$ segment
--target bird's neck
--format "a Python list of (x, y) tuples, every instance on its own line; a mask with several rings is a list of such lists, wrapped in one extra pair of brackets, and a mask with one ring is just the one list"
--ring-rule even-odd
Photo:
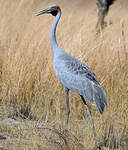
[(61, 16), (61, 11), (59, 11), (56, 16), (54, 22), (54, 24), (52, 26), (50, 38), (51, 48), (52, 48), (53, 56), (55, 55), (55, 51), (57, 50), (58, 45), (56, 41), (56, 28), (58, 23)]

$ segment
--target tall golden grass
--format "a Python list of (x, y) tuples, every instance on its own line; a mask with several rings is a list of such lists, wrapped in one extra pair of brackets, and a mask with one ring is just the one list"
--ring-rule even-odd
[[(8, 0), (7, 1), (1, 0), (0, 5), (0, 60), (1, 58), (0, 65), (1, 70), (0, 79), (0, 86), (1, 92), (0, 97), (2, 106), (13, 106), (14, 111), (19, 112), (31, 119), (42, 120), (45, 122), (50, 122), (51, 125), (57, 127), (64, 126), (66, 118), (61, 116), (66, 116), (65, 96), (63, 88), (60, 84), (55, 75), (52, 65), (52, 54), (49, 41), (50, 37), (50, 31), (54, 18), (53, 16), (47, 15), (37, 17), (36, 14), (40, 9), (48, 7), (53, 1), (47, 0), (43, 1), (39, 0), (35, 1), (23, 0), (20, 1), (16, 0), (12, 1)], [(95, 1), (79, 1), (71, 0), (70, 2), (67, 0), (62, 1), (60, 0), (54, 2), (55, 3), (59, 4), (62, 8), (62, 16), (57, 29), (57, 40), (60, 47), (86, 64), (95, 72), (106, 92), (109, 104), (102, 116), (99, 113), (90, 103), (89, 106), (91, 108), (98, 137), (102, 142), (106, 137), (109, 142), (105, 145), (110, 145), (114, 138), (116, 138), (116, 142), (119, 146), (122, 141), (122, 137), (128, 137), (128, 76), (128, 30), (127, 25), (128, 23), (127, 10), (125, 5), (119, 1), (115, 3), (106, 18), (107, 21), (112, 20), (112, 24), (110, 24), (97, 36), (95, 27), (97, 18)], [(88, 119), (86, 115), (86, 111), (79, 96), (74, 93), (70, 93), (70, 102), (71, 112), (69, 124), (69, 129), (76, 134), (77, 137), (86, 148), (87, 149), (91, 149), (94, 147), (94, 143)], [(109, 140), (111, 131), (113, 135), (111, 140)]]

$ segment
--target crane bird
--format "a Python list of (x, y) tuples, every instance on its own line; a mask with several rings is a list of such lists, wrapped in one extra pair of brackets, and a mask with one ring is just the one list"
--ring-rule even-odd
[(98, 143), (98, 141), (97, 141), (95, 129), (93, 121), (91, 114), (91, 112), (86, 103), (86, 100), (88, 100), (95, 104), (97, 109), (102, 114), (104, 110), (104, 107), (108, 104), (105, 92), (104, 91), (100, 85), (96, 76), (91, 69), (80, 61), (75, 58), (66, 52), (61, 49), (58, 45), (56, 39), (56, 28), (58, 23), (61, 16), (61, 10), (59, 6), (57, 5), (53, 5), (45, 9), (40, 11), (37, 15), (38, 16), (44, 14), (51, 14), (56, 17), (55, 18), (54, 24), (52, 26), (50, 37), (50, 39), (51, 47), (53, 55), (53, 66), (57, 77), (64, 87), (66, 96), (67, 114), (66, 126), (68, 126), (69, 114), (70, 114), (69, 101), (69, 90), (75, 92), (80, 95), (83, 102), (87, 111), (87, 115), (89, 116), (90, 122), (92, 126), (92, 130), (94, 138), (96, 142), (97, 145)]
[(96, 27), (99, 27), (100, 25), (101, 29), (103, 29), (105, 24), (104, 19), (108, 12), (110, 7), (114, 2), (116, 0), (97, 0), (98, 14), (98, 19)]

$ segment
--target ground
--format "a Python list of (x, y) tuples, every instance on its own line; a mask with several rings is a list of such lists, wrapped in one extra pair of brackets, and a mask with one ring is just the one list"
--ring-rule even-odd
[[(39, 10), (46, 8), (53, 3), (53, 1), (49, 0), (42, 1), (26, 0), (19, 1), (1, 0), (0, 5), (0, 84), (0, 149), (3, 150), (62, 150), (92, 150), (97, 149), (93, 138), (90, 124), (86, 112), (85, 108), (80, 98), (76, 93), (70, 92), (70, 104), (71, 112), (69, 122), (69, 127), (65, 131), (66, 110), (64, 89), (57, 79), (52, 64), (52, 53), (50, 47), (50, 31), (54, 18), (52, 15), (44, 15), (37, 17), (36, 14)], [(90, 67), (94, 71), (100, 82), (106, 92), (108, 101), (108, 105), (102, 116), (91, 103), (87, 103), (92, 112), (93, 117), (99, 143), (99, 144), (103, 150), (127, 150), (128, 146), (128, 30), (127, 26), (128, 22), (128, 17), (127, 13), (128, 9), (128, 0), (118, 0), (112, 5), (108, 14), (105, 19), (107, 25), (102, 31), (98, 32), (96, 28), (97, 14), (96, 0), (55, 0), (54, 3), (60, 5), (63, 13), (57, 28), (57, 40), (60, 47)]]

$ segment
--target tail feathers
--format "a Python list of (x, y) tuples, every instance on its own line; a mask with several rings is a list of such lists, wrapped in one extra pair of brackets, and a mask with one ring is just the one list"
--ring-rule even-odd
[(107, 98), (105, 92), (102, 88), (102, 87), (95, 85), (94, 88), (93, 100), (95, 103), (98, 110), (102, 115), (104, 111), (104, 108), (108, 105)]

